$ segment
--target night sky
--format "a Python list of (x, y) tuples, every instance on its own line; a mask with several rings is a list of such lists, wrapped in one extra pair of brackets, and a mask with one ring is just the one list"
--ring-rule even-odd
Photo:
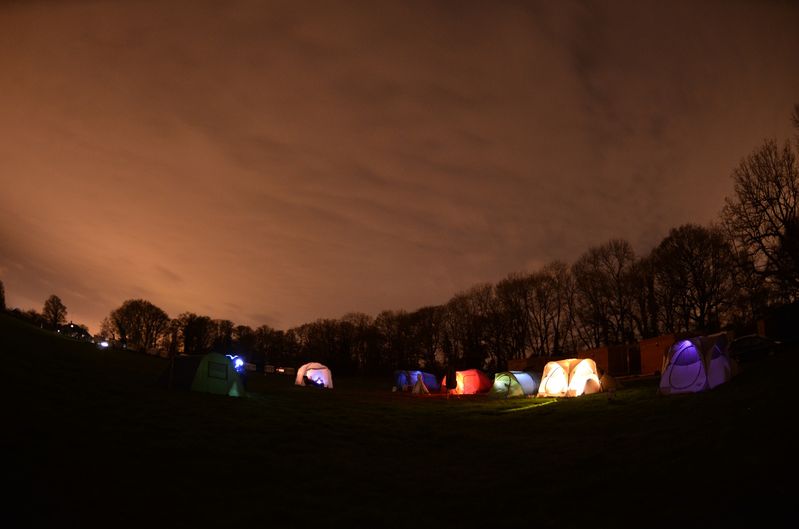
[(792, 138), (790, 114), (799, 97), (799, 2), (363, 2), (159, 1), (6, 1), (0, 4), (0, 271), (9, 307), (41, 309), (46, 296), (57, 293), (69, 309), (68, 317), (98, 332), (100, 320), (127, 298), (146, 298), (174, 316), (186, 310), (243, 324), (286, 328), (318, 318), (444, 303), (459, 290), (518, 271), (531, 271), (556, 258), (570, 263), (589, 247), (615, 237), (627, 238), (638, 253), (648, 252), (672, 227), (688, 222), (706, 224), (718, 218), (734, 167), (767, 137)]

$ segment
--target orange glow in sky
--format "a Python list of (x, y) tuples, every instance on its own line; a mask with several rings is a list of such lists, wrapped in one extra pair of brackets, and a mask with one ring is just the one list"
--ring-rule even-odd
[(558, 259), (571, 262), (590, 246), (615, 237), (627, 238), (638, 252), (646, 252), (679, 223), (714, 221), (731, 187), (730, 172), (764, 137), (791, 138), (790, 113), (799, 96), (799, 13), (792, 3), (610, 3), (326, 2), (304, 6), (294, 2), (119, 2), (13, 2), (0, 5), (0, 269), (8, 306), (40, 310), (48, 295), (59, 294), (73, 319), (98, 332), (100, 320), (127, 298), (146, 298), (174, 316), (186, 310), (243, 324), (286, 328), (319, 318), (443, 303), (460, 290)]

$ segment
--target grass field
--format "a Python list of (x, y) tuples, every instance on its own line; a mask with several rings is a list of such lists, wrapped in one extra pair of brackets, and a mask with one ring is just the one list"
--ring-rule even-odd
[(797, 494), (794, 457), (795, 383), (792, 350), (748, 367), (734, 381), (705, 394), (664, 397), (656, 395), (656, 382), (629, 384), (611, 401), (603, 394), (571, 399), (416, 398), (390, 392), (391, 380), (335, 378), (336, 390), (293, 387), (291, 377), (250, 375), (247, 400), (160, 388), (155, 382), (166, 367), (166, 361), (122, 351), (101, 351), (88, 344), (61, 338), (0, 314), (0, 360), (2, 364), (3, 441), (7, 462), (4, 479), (12, 491), (1, 527), (402, 527), (417, 525), (441, 527), (529, 526), (534, 527), (639, 527), (762, 526), (771, 518), (770, 527), (795, 526)]

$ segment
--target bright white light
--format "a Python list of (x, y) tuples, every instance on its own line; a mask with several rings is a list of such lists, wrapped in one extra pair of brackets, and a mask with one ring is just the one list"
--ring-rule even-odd
[(98, 345), (103, 348), (107, 348), (109, 346), (109, 342), (107, 341), (100, 341)]

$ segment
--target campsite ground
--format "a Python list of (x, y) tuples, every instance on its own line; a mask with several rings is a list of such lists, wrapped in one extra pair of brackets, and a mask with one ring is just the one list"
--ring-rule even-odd
[(611, 401), (603, 394), (574, 399), (417, 398), (390, 392), (390, 381), (337, 377), (335, 391), (294, 387), (288, 377), (252, 375), (248, 382), (251, 397), (240, 399), (164, 389), (154, 384), (167, 365), (164, 360), (120, 351), (101, 351), (88, 344), (58, 337), (0, 314), (0, 360), (3, 366), (3, 441), (7, 462), (3, 483), (12, 489), (13, 508), (5, 510), (3, 527), (216, 527), (288, 527), (311, 526), (387, 527), (413, 526), (460, 527), (492, 526), (573, 527), (580, 525), (646, 527), (761, 526), (767, 513), (780, 528), (796, 514), (792, 431), (796, 400), (791, 366), (795, 351), (789, 350), (749, 367), (730, 383), (704, 394), (663, 397), (657, 395), (654, 381), (629, 383)]

